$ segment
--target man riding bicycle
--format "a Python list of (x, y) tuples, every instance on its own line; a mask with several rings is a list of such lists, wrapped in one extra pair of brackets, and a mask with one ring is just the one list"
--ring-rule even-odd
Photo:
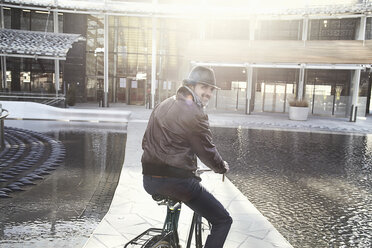
[(218, 89), (213, 70), (202, 66), (198, 66), (193, 68), (188, 77), (177, 91), (176, 95), (165, 100), (155, 107), (151, 115), (142, 143), (143, 153), (142, 157), (143, 179), (144, 189), (151, 195), (160, 194), (183, 202), (195, 212), (207, 219), (212, 224), (212, 230), (205, 243), (205, 248), (222, 248), (232, 223), (232, 219), (227, 211), (217, 199), (200, 184), (200, 178), (194, 173), (197, 169), (197, 157), (216, 173), (225, 174), (229, 169), (228, 163), (223, 160), (212, 141), (208, 118), (204, 111), (213, 93), (214, 89)]

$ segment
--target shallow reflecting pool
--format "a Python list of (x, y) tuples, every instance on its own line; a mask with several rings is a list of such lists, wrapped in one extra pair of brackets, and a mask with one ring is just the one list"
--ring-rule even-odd
[(230, 162), (231, 171), (228, 176), (232, 181), (294, 247), (371, 247), (372, 233), (372, 135), (364, 136), (263, 130), (220, 128), (213, 128), (212, 132), (217, 146), (223, 157)]
[(49, 123), (47, 128), (41, 128), (37, 125), (30, 125), (26, 123), (21, 128), (33, 128), (40, 132), (44, 130), (46, 134), (62, 142), (66, 149), (66, 157), (62, 165), (42, 180), (35, 181), (36, 185), (24, 187), (24, 191), (12, 193), (12, 198), (0, 199), (0, 247), (82, 247), (91, 233), (108, 210), (117, 184), (124, 159), (126, 136), (126, 131), (120, 128), (99, 129), (101, 128), (83, 125), (65, 128), (59, 124), (54, 125)]

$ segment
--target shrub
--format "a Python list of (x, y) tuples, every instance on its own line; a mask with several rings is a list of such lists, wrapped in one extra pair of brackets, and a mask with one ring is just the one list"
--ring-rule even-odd
[(291, 101), (289, 101), (289, 106), (296, 107), (308, 107), (309, 105), (308, 101), (303, 99), (304, 100), (299, 100), (295, 99)]

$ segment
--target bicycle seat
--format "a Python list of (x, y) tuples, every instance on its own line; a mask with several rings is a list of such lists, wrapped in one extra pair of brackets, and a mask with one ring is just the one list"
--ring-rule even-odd
[(167, 196), (162, 195), (158, 194), (153, 194), (155, 195), (152, 195), (153, 200), (158, 201), (156, 202), (163, 201), (171, 201), (178, 202), (178, 200), (173, 199)]
[(155, 200), (159, 205), (163, 205), (174, 206), (178, 203), (180, 203), (180, 201), (172, 198), (171, 197), (158, 194), (153, 194), (155, 195), (152, 195), (153, 200)]

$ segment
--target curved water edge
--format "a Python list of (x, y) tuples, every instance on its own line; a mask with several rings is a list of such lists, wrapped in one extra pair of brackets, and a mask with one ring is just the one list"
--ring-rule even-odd
[(372, 238), (372, 185), (371, 181), (372, 173), (372, 135), (350, 135), (295, 132), (231, 128), (212, 128), (215, 143), (223, 157), (230, 162), (231, 170), (228, 177), (239, 189), (294, 247), (370, 247)]
[[(37, 181), (35, 185), (25, 187), (23, 191), (12, 194), (12, 198), (0, 199), (0, 247), (82, 247), (108, 210), (116, 188), (124, 159), (126, 138), (126, 134), (121, 127), (116, 130), (111, 128), (106, 130), (84, 124), (83, 126), (71, 128), (61, 128), (59, 123), (48, 122), (44, 134), (62, 142), (66, 149), (66, 157), (64, 163), (42, 180)], [(36, 129), (35, 125), (30, 125)]]

